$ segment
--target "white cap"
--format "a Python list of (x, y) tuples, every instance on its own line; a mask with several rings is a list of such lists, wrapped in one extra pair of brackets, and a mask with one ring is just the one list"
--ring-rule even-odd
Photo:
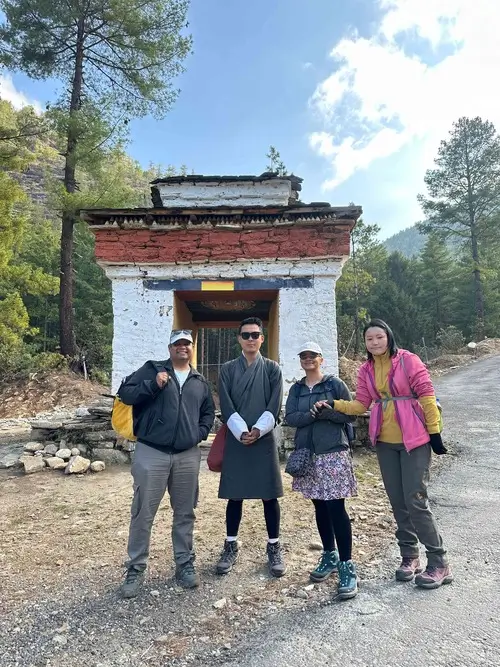
[(314, 352), (322, 356), (322, 349), (317, 343), (310, 341), (305, 343), (299, 348), (298, 354), (300, 354), (307, 351)]
[(186, 329), (184, 330), (172, 330), (170, 338), (170, 346), (180, 340), (186, 340), (193, 343), (192, 331)]

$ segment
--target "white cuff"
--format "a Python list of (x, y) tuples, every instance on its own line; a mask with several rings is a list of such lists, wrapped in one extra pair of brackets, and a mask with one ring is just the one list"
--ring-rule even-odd
[(259, 418), (255, 425), (252, 427), (259, 429), (260, 433), (260, 437), (262, 437), (268, 433), (273, 430), (276, 424), (274, 416), (269, 411), (265, 411)]
[(239, 441), (241, 440), (241, 435), (245, 432), (249, 432), (249, 428), (239, 413), (236, 412), (231, 415), (227, 421), (227, 426), (235, 438)]

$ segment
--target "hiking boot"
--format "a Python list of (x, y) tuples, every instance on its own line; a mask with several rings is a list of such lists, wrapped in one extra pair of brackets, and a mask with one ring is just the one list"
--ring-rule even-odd
[(356, 596), (358, 591), (357, 580), (356, 567), (352, 560), (347, 561), (338, 561), (338, 568), (339, 578), (338, 589), (338, 593), (337, 597), (342, 600), (352, 598)]
[(339, 560), (337, 551), (323, 551), (320, 559), (315, 569), (309, 573), (311, 581), (318, 583), (327, 579), (331, 574), (337, 570), (337, 565)]
[(419, 587), (426, 589), (434, 589), (439, 587), (444, 584), (450, 584), (453, 580), (453, 575), (449, 566), (441, 567), (427, 566), (425, 572), (418, 574), (415, 578), (415, 584)]
[(175, 575), (178, 586), (188, 589), (197, 588), (200, 584), (200, 580), (199, 576), (196, 572), (192, 561), (188, 561), (188, 562), (182, 565), (177, 565)]
[(270, 571), (272, 576), (276, 577), (280, 577), (284, 575), (286, 571), (286, 566), (284, 561), (283, 550), (279, 542), (273, 543), (268, 542), (266, 552), (267, 550), (267, 554)]
[(216, 566), (216, 572), (221, 575), (229, 573), (232, 569), (232, 568), (238, 557), (239, 548), (237, 541), (227, 541), (226, 539), (219, 561)]
[(395, 577), (397, 581), (407, 582), (413, 580), (416, 575), (422, 572), (423, 568), (421, 567), (419, 558), (407, 557), (402, 557), (401, 563), (395, 573)]
[(123, 598), (128, 599), (136, 597), (143, 583), (145, 576), (145, 569), (138, 569), (134, 567), (129, 567), (126, 572), (125, 579), (121, 587), (121, 594)]

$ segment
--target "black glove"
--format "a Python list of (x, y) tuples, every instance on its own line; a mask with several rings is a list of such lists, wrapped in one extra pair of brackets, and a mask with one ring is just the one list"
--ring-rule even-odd
[(432, 449), (435, 454), (440, 455), (447, 454), (448, 452), (447, 448), (444, 446), (441, 435), (438, 433), (428, 435), (430, 438), (430, 445)]

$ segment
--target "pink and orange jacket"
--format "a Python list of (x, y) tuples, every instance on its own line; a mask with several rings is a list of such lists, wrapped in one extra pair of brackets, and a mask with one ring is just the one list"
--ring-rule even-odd
[[(426, 427), (424, 412), (418, 401), (418, 397), (435, 396), (435, 391), (426, 366), (418, 356), (406, 350), (399, 350), (391, 360), (393, 366), (388, 378), (390, 391), (393, 397), (413, 397), (408, 400), (396, 400), (394, 404), (396, 418), (402, 433), (404, 446), (409, 451), (429, 442), (429, 434)], [(369, 434), (371, 442), (375, 446), (380, 431), (383, 418), (383, 407), (381, 403), (376, 401), (382, 398), (375, 386), (374, 364), (373, 360), (368, 360), (359, 368), (355, 399), (364, 405), (367, 409), (371, 408), (369, 427)], [(404, 356), (404, 363), (400, 362)]]

